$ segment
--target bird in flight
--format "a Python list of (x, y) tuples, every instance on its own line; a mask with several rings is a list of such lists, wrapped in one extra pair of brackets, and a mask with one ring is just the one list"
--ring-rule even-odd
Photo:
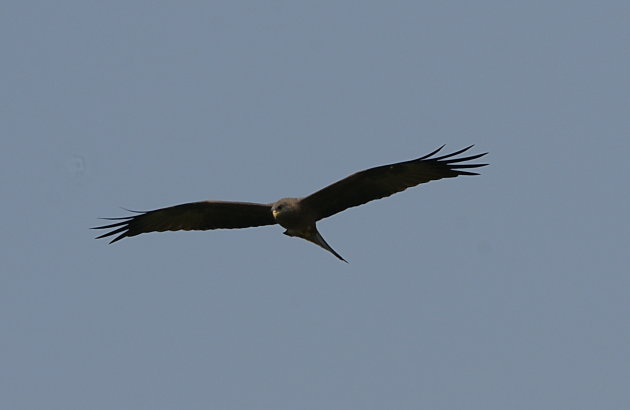
[(482, 167), (489, 164), (473, 164), (464, 162), (475, 160), (487, 154), (483, 153), (464, 157), (455, 157), (471, 149), (472, 145), (447, 155), (435, 156), (445, 145), (428, 154), (413, 160), (375, 167), (355, 173), (303, 198), (284, 198), (272, 203), (265, 204), (244, 202), (206, 201), (188, 203), (145, 212), (137, 212), (138, 215), (119, 218), (102, 218), (118, 222), (91, 229), (113, 229), (95, 239), (117, 235), (109, 242), (112, 243), (124, 238), (150, 232), (244, 228), (278, 224), (285, 228), (284, 234), (305, 239), (330, 252), (342, 261), (348, 262), (328, 245), (317, 229), (316, 222), (352, 207), (358, 206), (377, 199), (383, 198), (417, 185), (444, 178), (451, 178), (463, 175), (479, 175), (466, 169)]

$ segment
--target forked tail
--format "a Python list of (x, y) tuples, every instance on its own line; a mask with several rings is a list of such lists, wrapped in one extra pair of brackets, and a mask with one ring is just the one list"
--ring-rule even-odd
[(339, 259), (347, 263), (348, 263), (345, 259), (336, 252), (324, 239), (319, 232), (318, 232), (316, 228), (313, 233), (314, 235), (310, 238), (305, 238), (308, 240), (318, 245), (324, 249), (330, 252), (334, 255)]

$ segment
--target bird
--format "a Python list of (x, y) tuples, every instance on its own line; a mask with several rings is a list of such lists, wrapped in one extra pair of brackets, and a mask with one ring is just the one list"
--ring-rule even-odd
[(412, 160), (379, 166), (357, 172), (305, 197), (297, 198), (284, 198), (272, 203), (261, 203), (222, 201), (204, 201), (187, 203), (145, 212), (134, 211), (137, 215), (123, 217), (102, 219), (116, 222), (91, 229), (114, 229), (95, 238), (99, 239), (114, 236), (110, 244), (125, 238), (151, 232), (226, 229), (255, 227), (279, 224), (285, 229), (284, 234), (289, 236), (302, 238), (319, 246), (332, 254), (341, 261), (348, 262), (327, 243), (317, 229), (316, 222), (353, 207), (375, 200), (387, 197), (411, 187), (432, 181), (460, 176), (480, 175), (468, 170), (489, 165), (485, 163), (465, 163), (485, 156), (488, 152), (462, 157), (456, 157), (469, 150), (473, 145), (442, 156), (436, 156), (446, 145), (442, 146), (430, 153)]

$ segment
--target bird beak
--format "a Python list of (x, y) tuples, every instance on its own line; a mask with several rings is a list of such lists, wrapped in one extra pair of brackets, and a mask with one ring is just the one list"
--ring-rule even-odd
[(276, 209), (273, 209), (272, 212), (273, 217), (276, 218), (279, 213)]

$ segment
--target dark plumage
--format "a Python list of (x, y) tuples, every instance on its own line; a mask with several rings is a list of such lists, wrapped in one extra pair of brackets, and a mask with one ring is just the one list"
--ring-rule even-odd
[(361, 205), (370, 201), (386, 197), (414, 186), (431, 181), (463, 175), (479, 175), (466, 169), (482, 167), (488, 164), (461, 164), (480, 158), (488, 153), (484, 153), (458, 158), (453, 158), (470, 149), (473, 145), (447, 155), (434, 157), (444, 146), (431, 153), (413, 160), (368, 169), (351, 175), (303, 198), (284, 198), (270, 204), (240, 202), (208, 201), (189, 203), (146, 212), (141, 212), (134, 216), (119, 218), (103, 218), (120, 222), (93, 228), (94, 229), (114, 229), (96, 238), (102, 238), (116, 235), (110, 243), (129, 237), (149, 232), (160, 231), (225, 229), (242, 228), (278, 224), (286, 228), (285, 235), (300, 237), (312, 242), (331, 252), (339, 259), (346, 261), (327, 244), (317, 230), (316, 221), (338, 213), (348, 208)]

